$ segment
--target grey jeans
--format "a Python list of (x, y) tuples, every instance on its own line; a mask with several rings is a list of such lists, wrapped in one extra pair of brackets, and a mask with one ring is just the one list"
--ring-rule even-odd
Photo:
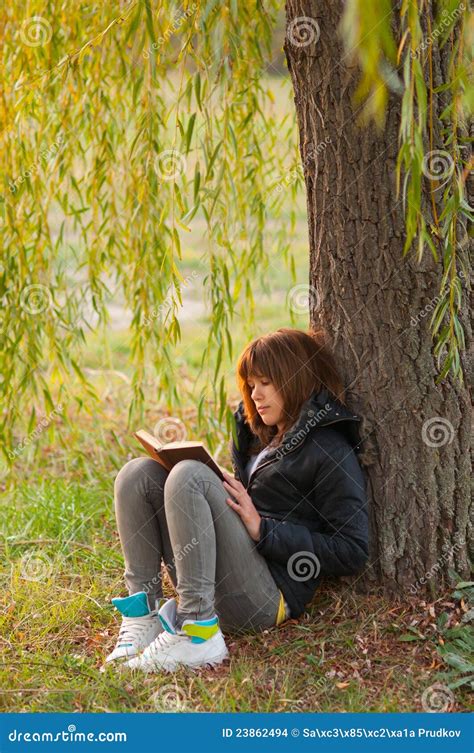
[(185, 460), (178, 463), (169, 472), (151, 458), (139, 457), (128, 461), (117, 474), (114, 487), (114, 506), (120, 540), (125, 563), (124, 579), (130, 595), (139, 591), (147, 591), (150, 609), (155, 607), (155, 598), (163, 596), (161, 578), (161, 562), (165, 565), (178, 594), (178, 627), (187, 619), (210, 619), (217, 613), (222, 630), (238, 633), (264, 629), (275, 625), (280, 598), (280, 592), (270, 572), (265, 559), (257, 550), (238, 513), (230, 508), (226, 500), (229, 495), (218, 477), (203, 463), (193, 460)]

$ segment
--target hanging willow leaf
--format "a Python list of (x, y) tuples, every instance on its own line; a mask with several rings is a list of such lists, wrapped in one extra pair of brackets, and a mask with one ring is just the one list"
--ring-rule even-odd
[(194, 127), (196, 120), (196, 113), (193, 113), (189, 121), (187, 130), (186, 135), (185, 148), (185, 152), (188, 154), (192, 138)]
[(432, 329), (435, 334), (438, 330), (441, 324), (449, 304), (449, 298), (445, 297), (439, 301), (434, 310), (431, 320)]

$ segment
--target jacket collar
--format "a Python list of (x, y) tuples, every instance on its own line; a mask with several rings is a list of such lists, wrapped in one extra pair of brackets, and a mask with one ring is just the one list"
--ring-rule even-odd
[[(360, 451), (360, 441), (359, 426), (361, 419), (329, 394), (325, 387), (318, 392), (314, 392), (303, 404), (297, 420), (283, 435), (280, 446), (285, 445), (289, 448), (295, 448), (298, 444), (302, 443), (308, 434), (316, 427), (322, 427), (330, 425), (342, 433), (356, 452)], [(232, 455), (238, 454), (241, 461), (246, 459), (250, 448), (257, 439), (246, 422), (243, 399), (234, 413), (236, 424), (237, 445), (232, 441)], [(267, 459), (271, 458), (278, 448), (276, 447), (267, 454)]]

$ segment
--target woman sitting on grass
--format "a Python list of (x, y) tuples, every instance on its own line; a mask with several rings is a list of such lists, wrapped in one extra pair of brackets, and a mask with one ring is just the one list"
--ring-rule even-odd
[[(103, 667), (118, 663), (147, 672), (175, 669), (179, 666), (217, 665), (229, 656), (222, 631), (237, 633), (266, 629), (301, 615), (324, 575), (347, 575), (359, 572), (368, 559), (368, 528), (364, 477), (356, 455), (360, 448), (359, 419), (345, 406), (342, 385), (323, 333), (284, 328), (255, 339), (243, 350), (238, 362), (238, 385), (243, 398), (235, 413), (236, 433), (230, 444), (234, 476), (224, 470), (224, 483), (207, 465), (195, 460), (180, 461), (169, 471), (149, 457), (131, 459), (118, 473), (115, 483), (115, 513), (125, 564), (124, 579), (130, 596), (111, 600), (123, 616), (118, 641)], [(179, 598), (162, 598), (161, 563), (166, 566)]]

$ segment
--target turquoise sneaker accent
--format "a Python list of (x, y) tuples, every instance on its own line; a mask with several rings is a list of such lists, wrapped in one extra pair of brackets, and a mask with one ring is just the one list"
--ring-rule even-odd
[(205, 626), (208, 625), (212, 625), (216, 624), (218, 621), (218, 619), (216, 615), (215, 617), (207, 619), (208, 620), (197, 620), (191, 621), (196, 624)]
[(159, 618), (164, 629), (166, 631), (169, 633), (174, 634), (175, 632), (168, 624), (161, 614), (160, 616), (159, 614)]
[(158, 616), (164, 630), (168, 633), (175, 634), (174, 626), (176, 621), (176, 616), (177, 604), (175, 598), (171, 597), (170, 599), (163, 599), (163, 603), (160, 603), (158, 614)]
[(148, 606), (147, 595), (145, 591), (138, 592), (127, 597), (118, 598), (120, 597), (112, 598), (111, 600), (114, 605), (119, 611), (123, 615), (127, 617), (141, 617), (149, 614), (150, 611)]
[(101, 673), (113, 663), (119, 663), (123, 660), (134, 657), (156, 639), (163, 629), (157, 616), (157, 606), (159, 601), (167, 601), (163, 599), (155, 598), (155, 609), (149, 609), (147, 592), (141, 591), (125, 597), (116, 597), (111, 600), (113, 604), (122, 615), (122, 623), (120, 627), (117, 643), (111, 653), (107, 656), (103, 665), (100, 669)]

